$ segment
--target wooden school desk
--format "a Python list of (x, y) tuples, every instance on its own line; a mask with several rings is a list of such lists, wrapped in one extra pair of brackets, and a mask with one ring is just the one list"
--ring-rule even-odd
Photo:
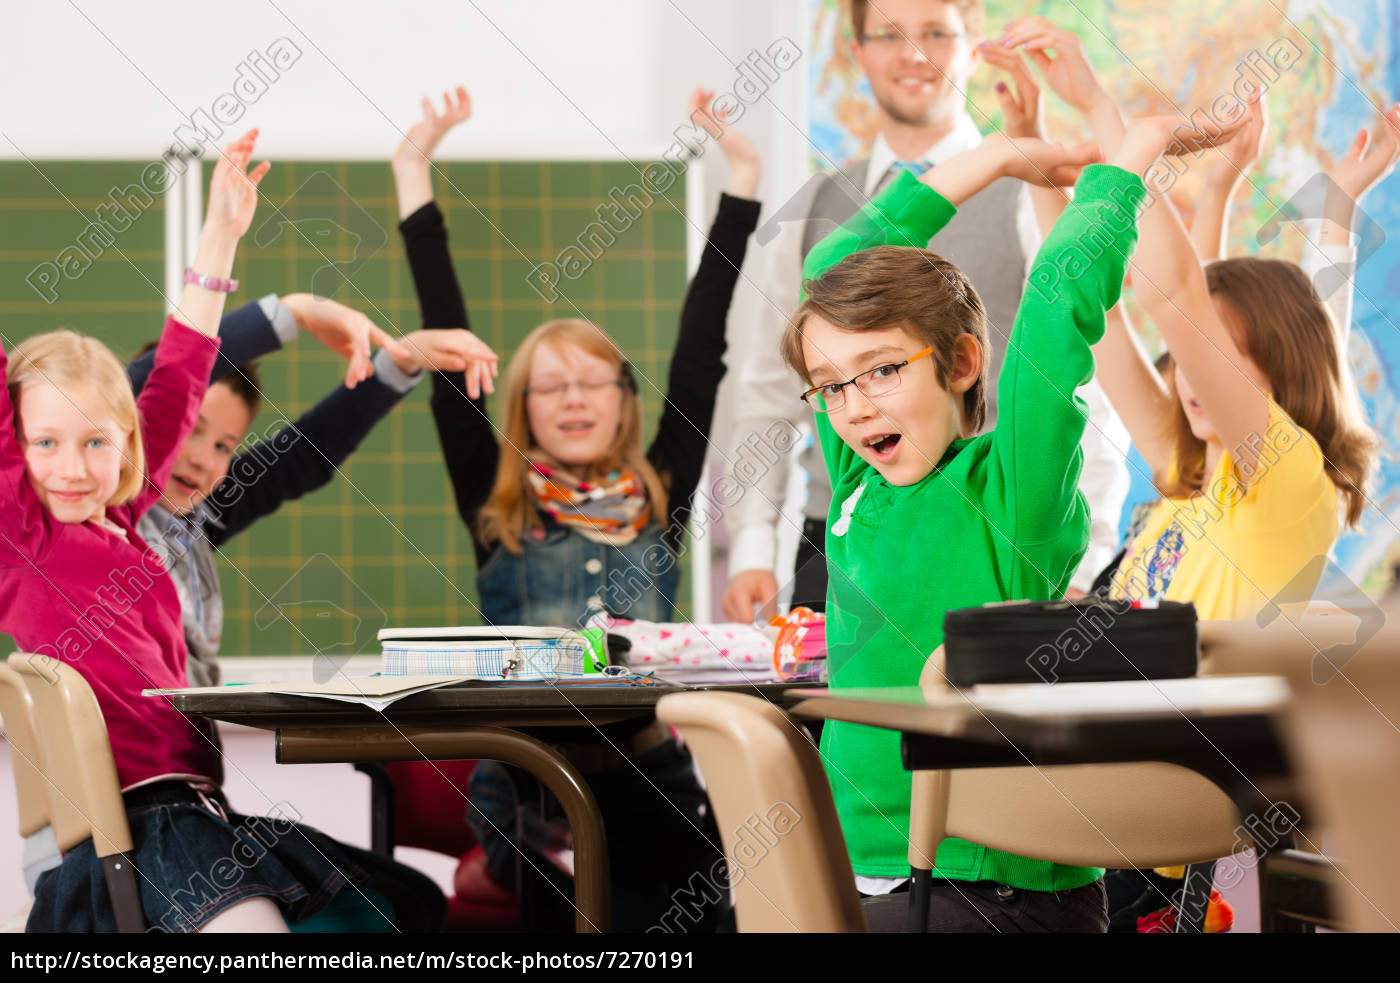
[(175, 708), (186, 715), (274, 731), (278, 763), (306, 763), (484, 759), (501, 761), (532, 774), (560, 800), (574, 839), (576, 929), (581, 932), (602, 932), (610, 930), (607, 844), (597, 803), (583, 776), (567, 758), (546, 741), (569, 742), (571, 731), (653, 716), (656, 702), (664, 695), (686, 689), (712, 689), (747, 693), (785, 705), (792, 704), (793, 683), (706, 686), (642, 685), (613, 682), (572, 683), (479, 683), (435, 689), (405, 697), (381, 711), (350, 703), (288, 695), (241, 691), (236, 685), (214, 693), (177, 693), (170, 697)]

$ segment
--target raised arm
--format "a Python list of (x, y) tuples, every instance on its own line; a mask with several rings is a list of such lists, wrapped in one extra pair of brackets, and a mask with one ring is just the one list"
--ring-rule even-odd
[(1105, 328), (1105, 315), (1118, 301), (1128, 257), (1137, 243), (1136, 218), (1145, 194), (1141, 179), (1116, 167), (1097, 165), (1085, 169), (1071, 201), (1038, 252), (1015, 320), (998, 383), (999, 416), (993, 435), (988, 492), (1002, 499), (1015, 525), (1005, 533), (1019, 543), (1036, 543), (1061, 535), (1076, 508), (1081, 463), (1079, 446), (1087, 421), (1087, 406), (1076, 392), (1095, 372), (1091, 346), (1099, 342)]
[(226, 478), (208, 499), (215, 520), (206, 527), (206, 536), (217, 547), (258, 519), (277, 510), (281, 505), (324, 486), (380, 420), (384, 418), (415, 385), (417, 379), (401, 372), (384, 350), (376, 354), (373, 377), (351, 389), (341, 384), (294, 422), (278, 430), (271, 438), (235, 455)]
[(1105, 328), (1102, 338), (1093, 348), (1097, 379), (1127, 429), (1132, 440), (1154, 474), (1166, 474), (1170, 465), (1172, 446), (1168, 424), (1175, 410), (1174, 402), (1162, 378), (1143, 349), (1121, 301), (1105, 313)]
[[(1016, 50), (994, 42), (984, 42), (977, 47), (982, 61), (1005, 76), (1010, 81), (1000, 80), (996, 84), (997, 97), (1003, 112), (1004, 132), (1014, 138), (1027, 137), (1046, 140), (1042, 93), (1032, 76), (1021, 53)], [(1068, 202), (1068, 196), (1062, 188), (1031, 184), (1029, 192), (1041, 238), (1047, 236)]]
[[(128, 506), (133, 524), (160, 496), (184, 442), (194, 426), (219, 347), (217, 334), (227, 292), (191, 282), (185, 286), (175, 312), (170, 316), (156, 350), (154, 365), (137, 401), (146, 456), (147, 483)], [(267, 161), (248, 171), (257, 133), (254, 129), (226, 149), (215, 166), (210, 185), (207, 211), (192, 270), (208, 278), (229, 279), (237, 244), (249, 227), (257, 205), (257, 186), (270, 167)]]
[(1247, 106), (1248, 117), (1233, 138), (1223, 145), (1206, 151), (1213, 159), (1206, 173), (1201, 192), (1197, 200), (1190, 231), (1191, 240), (1199, 259), (1206, 263), (1225, 258), (1228, 248), (1228, 231), (1229, 215), (1237, 192), (1258, 160), (1268, 128), (1269, 117), (1266, 99), (1262, 96)]
[(13, 405), (8, 384), (8, 363), (3, 337), (0, 337), (0, 567), (19, 565), (39, 548), (43, 517), (43, 507), (28, 478), (24, 452), (16, 432), (17, 408)]
[(1358, 131), (1346, 155), (1332, 167), (1321, 219), (1305, 223), (1307, 233), (1299, 265), (1310, 276), (1331, 311), (1339, 333), (1340, 351), (1345, 354), (1351, 326), (1357, 256), (1354, 223), (1358, 203), (1369, 190), (1391, 173), (1400, 155), (1400, 103), (1386, 109), (1374, 131), (1368, 132), (1364, 127)]
[[(222, 316), (218, 334), (220, 343), (219, 354), (209, 380), (210, 385), (233, 373), (241, 366), (278, 350), (295, 336), (296, 326), (289, 312), (286, 318), (291, 330), (284, 336), (276, 323), (273, 313), (280, 304), (275, 294), (261, 300), (248, 303)], [(139, 395), (155, 363), (155, 348), (129, 361), (127, 373), (134, 392)]]
[[(727, 316), (746, 253), (748, 239), (757, 225), (761, 205), (754, 199), (760, 176), (759, 156), (752, 142), (727, 121), (724, 114), (716, 112), (712, 128), (717, 124), (717, 141), (730, 166), (730, 184), (720, 203), (695, 275), (690, 284), (682, 308), (676, 345), (670, 361), (665, 405), (647, 457), (668, 480), (669, 512), (666, 532), (673, 547), (678, 546), (682, 524), (703, 471), (717, 391), (725, 373), (726, 330)], [(691, 113), (703, 116), (714, 94), (698, 89), (691, 98)]]
[[(471, 101), (464, 88), (458, 87), (455, 98), (445, 93), (443, 113), (438, 113), (428, 99), (423, 101), (424, 117), (410, 128), (391, 161), (401, 218), (400, 229), (418, 298), (423, 329), (469, 329), (467, 308), (452, 263), (444, 217), (433, 199), (431, 154), (450, 128), (470, 117)], [(432, 376), (433, 391), (430, 405), (460, 516), (470, 529), (474, 526), (477, 511), (489, 495), (499, 461), (499, 447), (487, 412), (484, 394), (494, 391), (495, 362), (485, 366), (471, 366), (469, 371), (435, 371)]]
[[(1222, 444), (1234, 455), (1241, 479), (1252, 472), (1256, 454), (1246, 437), (1264, 432), (1268, 422), (1268, 394), (1263, 383), (1220, 316), (1209, 293), (1204, 271), (1169, 197), (1162, 193), (1145, 212), (1140, 228), (1144, 245), (1132, 265), (1134, 284), (1141, 302), (1160, 330), (1177, 372), (1184, 374)], [(1128, 128), (1114, 160), (1125, 169), (1140, 175), (1148, 173), (1168, 146), (1191, 148), (1190, 141), (1213, 139), (1211, 135), (1188, 133), (1176, 117), (1154, 117), (1136, 121)]]
[[(975, 148), (955, 156), (916, 179), (906, 170), (848, 221), (817, 244), (804, 262), (803, 281), (815, 280), (848, 256), (865, 249), (885, 245), (926, 248), (929, 240), (953, 218), (957, 205), (1001, 177), (1012, 176), (1030, 183), (1071, 184), (1085, 165), (1097, 161), (1100, 155), (1095, 147), (1066, 148), (1031, 138), (1014, 139), (995, 133)], [(839, 438), (823, 413), (816, 415), (818, 437), (834, 483), (854, 469), (864, 466), (859, 456)]]

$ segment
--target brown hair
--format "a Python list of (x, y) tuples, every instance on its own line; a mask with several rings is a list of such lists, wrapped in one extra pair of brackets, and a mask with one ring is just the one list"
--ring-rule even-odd
[[(626, 372), (617, 344), (602, 330), (585, 319), (569, 318), (546, 322), (527, 335), (511, 359), (506, 370), (504, 442), (494, 485), (489, 497), (477, 514), (477, 532), (484, 544), (499, 542), (511, 552), (521, 553), (520, 540), (527, 530), (543, 527), (528, 480), (532, 456), (541, 450), (529, 428), (525, 393), (533, 354), (540, 345), (573, 345), (594, 356), (615, 364), (621, 376)], [(641, 400), (631, 385), (623, 387), (619, 431), (603, 458), (592, 465), (594, 473), (602, 474), (624, 467), (635, 473), (647, 488), (652, 517), (666, 516), (666, 490), (661, 478), (643, 453)]]
[(15, 409), (15, 425), (18, 432), (23, 425), (18, 413), (20, 393), (27, 387), (45, 382), (63, 390), (88, 388), (100, 393), (118, 425), (129, 434), (117, 486), (107, 506), (118, 506), (135, 499), (145, 480), (145, 458), (137, 405), (125, 369), (108, 347), (98, 340), (65, 329), (33, 336), (21, 342), (13, 351), (6, 380), (11, 404)]
[[(261, 382), (256, 362), (249, 362), (237, 367), (235, 371), (218, 380), (214, 385), (223, 384), (249, 408), (250, 420), (258, 416), (263, 398)], [(154, 340), (144, 343), (134, 356), (138, 358), (158, 348), (158, 341)]]
[(781, 342), (781, 352), (788, 365), (810, 384), (811, 379), (803, 351), (803, 327), (814, 314), (841, 330), (860, 331), (902, 327), (932, 349), (940, 384), (946, 388), (955, 370), (954, 345), (959, 335), (972, 335), (983, 353), (981, 374), (963, 396), (964, 432), (977, 433), (985, 421), (988, 341), (985, 308), (969, 279), (958, 267), (930, 251), (916, 247), (882, 246), (854, 253), (803, 286), (806, 298), (789, 322)]
[[(1270, 380), (1276, 403), (1319, 444), (1325, 470), (1346, 503), (1346, 524), (1355, 526), (1362, 513), (1379, 440), (1366, 422), (1353, 386), (1348, 382), (1338, 329), (1307, 275), (1295, 263), (1247, 257), (1220, 260), (1206, 266), (1207, 289), (1226, 307), (1226, 321), (1238, 346)], [(1191, 432), (1189, 421), (1177, 397), (1174, 372), (1167, 376), (1175, 408), (1170, 426), (1175, 465), (1161, 491), (1169, 497), (1187, 497), (1203, 488), (1205, 444)]]
[[(983, 0), (941, 0), (957, 9), (961, 16), (968, 33), (980, 36), (985, 26), (985, 9)], [(850, 24), (853, 36), (857, 42), (861, 39), (870, 6), (869, 0), (850, 0)]]

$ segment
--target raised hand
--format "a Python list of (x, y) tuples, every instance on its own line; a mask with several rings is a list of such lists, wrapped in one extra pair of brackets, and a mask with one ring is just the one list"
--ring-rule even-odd
[(1108, 98), (1084, 52), (1078, 37), (1072, 32), (1058, 27), (1042, 17), (1034, 16), (1010, 21), (999, 41), (985, 47), (998, 44), (1005, 48), (1023, 50), (1042, 74), (1053, 92), (1069, 105), (1083, 112), (1088, 112), (1099, 102)]
[(409, 128), (395, 156), (395, 163), (416, 162), (427, 163), (439, 143), (450, 129), (470, 118), (472, 108), (471, 99), (464, 87), (458, 86), (454, 94), (443, 92), (443, 111), (438, 112), (429, 98), (422, 98), (423, 118)]
[(378, 326), (365, 314), (335, 301), (303, 293), (283, 296), (279, 300), (294, 316), (300, 329), (310, 334), (329, 350), (349, 360), (344, 384), (351, 389), (373, 374), (371, 345), (387, 349), (391, 357), (398, 355), (407, 357), (409, 353), (402, 344)]
[[(250, 227), (257, 203), (257, 187), (271, 166), (265, 161), (249, 172), (248, 167), (258, 133), (255, 128), (227, 147), (215, 165), (211, 179), (205, 222), (202, 227), (191, 267), (191, 271), (215, 281), (230, 278), (238, 242)], [(177, 320), (209, 337), (216, 337), (227, 294), (221, 289), (187, 283), (179, 296), (174, 313)]]
[(1263, 141), (1267, 133), (1269, 120), (1267, 100), (1262, 94), (1247, 104), (1245, 118), (1242, 125), (1227, 142), (1217, 148), (1212, 155), (1214, 159), (1207, 172), (1206, 181), (1211, 185), (1231, 189), (1237, 186), (1259, 159)]
[(1359, 130), (1347, 154), (1332, 167), (1331, 176), (1339, 189), (1355, 202), (1391, 172), (1400, 156), (1400, 103), (1396, 103), (1383, 113), (1376, 128), (1369, 132), (1364, 128)]
[(1014, 138), (1027, 137), (1046, 139), (1043, 115), (1043, 96), (1021, 54), (1015, 50), (992, 42), (985, 42), (977, 47), (982, 60), (990, 66), (1003, 72), (1011, 79), (1011, 85), (999, 80), (996, 85), (997, 97), (1003, 111), (1006, 134)]
[(216, 163), (211, 178), (205, 224), (239, 238), (246, 233), (256, 209), (257, 201), (257, 186), (270, 168), (270, 163), (265, 161), (248, 173), (248, 168), (258, 133), (254, 128), (226, 148)]
[(403, 355), (390, 351), (395, 363), (406, 373), (420, 370), (452, 372), (461, 371), (465, 373), (467, 393), (474, 400), (483, 393), (494, 393), (494, 380), (498, 373), (498, 355), (484, 342), (467, 329), (423, 329), (406, 334), (397, 346)]
[(1000, 177), (1009, 175), (1039, 187), (1064, 187), (1074, 184), (1084, 166), (1103, 161), (1103, 156), (1095, 145), (1068, 147), (1035, 138), (1013, 138), (1003, 133), (989, 135), (976, 147), (958, 154), (939, 165), (925, 171), (918, 180), (936, 191), (956, 207)]
[(450, 93), (443, 93), (444, 108), (440, 114), (428, 98), (422, 100), (423, 118), (408, 129), (392, 160), (400, 219), (406, 218), (433, 199), (431, 172), (431, 155), (445, 134), (453, 127), (469, 118), (471, 114), (471, 99), (463, 86), (457, 86), (455, 100)]
[(1143, 176), (1156, 160), (1164, 154), (1182, 156), (1227, 143), (1250, 120), (1250, 114), (1241, 114), (1234, 122), (1198, 129), (1182, 115), (1162, 115), (1143, 117), (1130, 121), (1121, 141), (1111, 163)]
[(714, 136), (730, 167), (731, 179), (728, 191), (733, 196), (753, 199), (756, 195), (761, 169), (761, 160), (756, 145), (730, 121), (730, 112), (712, 106), (714, 99), (714, 92), (698, 86), (692, 94), (689, 103), (689, 116)]
[(1085, 166), (1103, 161), (1104, 157), (1096, 145), (1084, 144), (1067, 147), (1057, 143), (1035, 138), (1006, 138), (1005, 160), (1002, 174), (1020, 179), (1028, 184), (1045, 187), (1072, 187)]

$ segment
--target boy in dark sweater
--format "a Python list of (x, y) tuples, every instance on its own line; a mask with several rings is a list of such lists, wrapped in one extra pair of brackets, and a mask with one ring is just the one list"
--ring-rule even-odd
[[(324, 486), (372, 429), (417, 385), (425, 369), (458, 369), (480, 360), (495, 363), (490, 348), (465, 329), (418, 331), (395, 340), (359, 311), (307, 294), (271, 295), (228, 314), (220, 323), (221, 348), (195, 429), (185, 443), (161, 499), (142, 517), (138, 529), (145, 540), (162, 555), (179, 592), (189, 653), (188, 673), (191, 686), (217, 685), (221, 679), (217, 659), (223, 623), (223, 607), (215, 554), (225, 541), (284, 504)], [(251, 362), (293, 340), (302, 329), (350, 361), (345, 380), (308, 411), (251, 448), (237, 452), (260, 407), (261, 394)], [(133, 387), (139, 394), (153, 363), (154, 352), (141, 355), (127, 367)]]

